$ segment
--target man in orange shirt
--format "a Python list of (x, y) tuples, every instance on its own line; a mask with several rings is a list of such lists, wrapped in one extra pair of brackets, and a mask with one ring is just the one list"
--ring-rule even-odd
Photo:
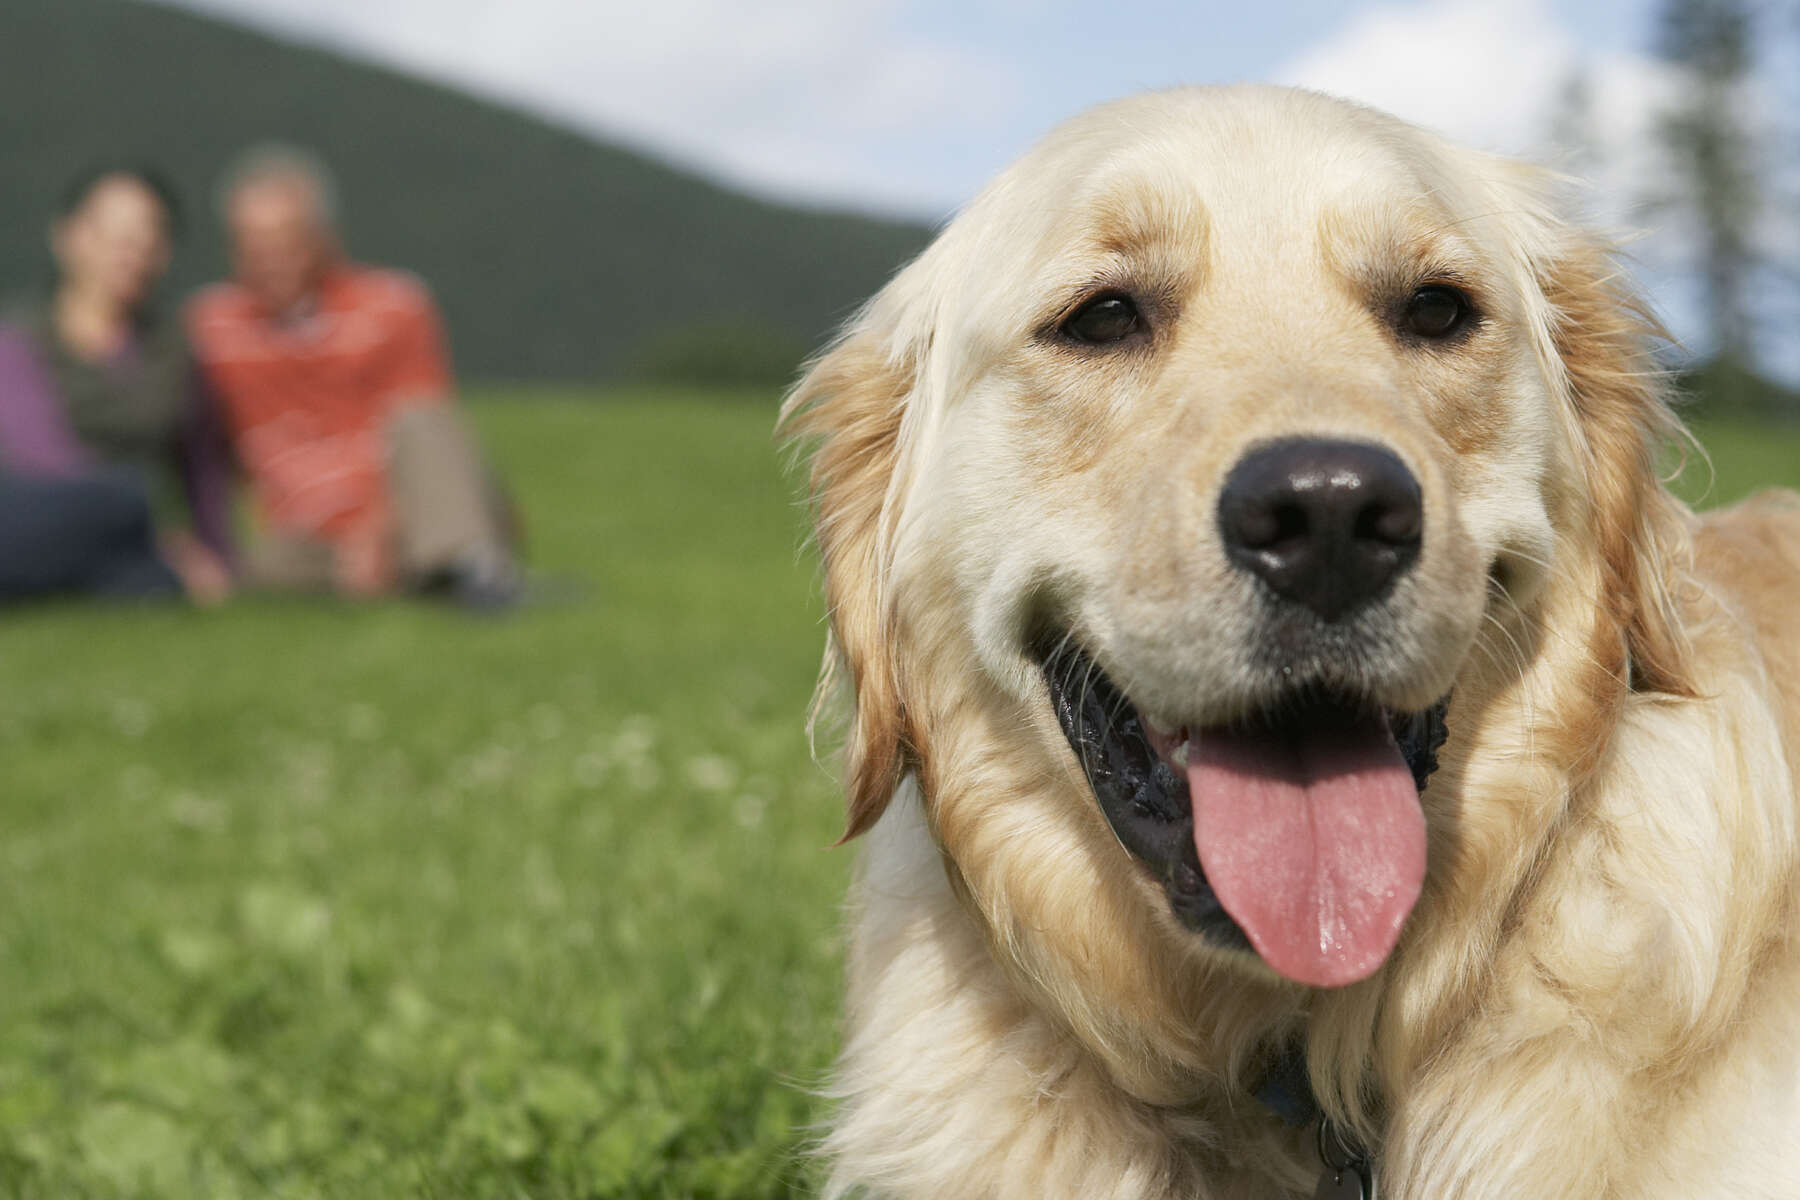
[(251, 585), (371, 596), (403, 589), (445, 592), (475, 607), (504, 607), (517, 598), (518, 577), (500, 508), (476, 446), (452, 401), (453, 383), (435, 307), (426, 287), (410, 274), (356, 265), (343, 256), (336, 233), (333, 188), (325, 170), (304, 152), (274, 147), (251, 151), (228, 175), (220, 195), (232, 247), (235, 279), (204, 290), (188, 307), (188, 328), (196, 359), (219, 403), (255, 499), (262, 532), (248, 554), (246, 574)]

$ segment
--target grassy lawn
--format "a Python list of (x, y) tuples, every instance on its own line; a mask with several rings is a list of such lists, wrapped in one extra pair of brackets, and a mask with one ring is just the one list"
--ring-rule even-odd
[[(0, 617), (0, 1197), (769, 1197), (810, 1192), (798, 1150), (819, 1110), (808, 1094), (833, 1050), (839, 977), (838, 912), (850, 854), (826, 849), (838, 830), (833, 782), (809, 760), (801, 725), (822, 636), (800, 519), (769, 439), (773, 398), (535, 396), (480, 406), (488, 441), (520, 492), (540, 569), (586, 580), (582, 595), (498, 623), (420, 607), (244, 602), (220, 612), (42, 609)], [(1709, 429), (1722, 500), (1766, 479), (1800, 485), (1800, 435)]]
[(0, 618), (0, 1196), (779, 1196), (807, 1191), (796, 1155), (834, 1039), (839, 971), (837, 925), (849, 854), (827, 850), (839, 827), (833, 783), (809, 758), (801, 725), (823, 635), (799, 518), (770, 439), (774, 400), (650, 396), (596, 404), (575, 396), (483, 405), (479, 417), (529, 516), (535, 562), (586, 581), (583, 596), (495, 624), (414, 605), (239, 603), (222, 612), (39, 610)]
[(1713, 423), (1695, 425), (1693, 430), (1706, 452), (1706, 458), (1690, 455), (1680, 478), (1674, 482), (1675, 491), (1699, 508), (1729, 505), (1766, 486), (1781, 486), (1800, 489), (1800, 427)]

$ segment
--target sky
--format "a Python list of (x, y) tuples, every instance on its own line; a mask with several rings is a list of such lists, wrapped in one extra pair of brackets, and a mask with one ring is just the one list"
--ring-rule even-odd
[[(1655, 115), (1677, 86), (1669, 68), (1653, 55), (1657, 0), (1384, 0), (1374, 3), (1141, 0), (1129, 5), (1060, 0), (342, 0), (174, 0), (180, 3), (440, 79), (630, 144), (776, 199), (940, 220), (1058, 121), (1099, 101), (1155, 86), (1246, 80), (1292, 83), (1350, 96), (1483, 148), (1566, 163), (1550, 136), (1558, 98), (1578, 70), (1591, 92), (1591, 157), (1576, 164), (1595, 178), (1592, 212), (1609, 225), (1633, 227), (1674, 221), (1650, 205), (1662, 183), (1653, 134)], [(1690, 336), (1703, 325), (1676, 236), (1665, 231), (1637, 249), (1676, 331)], [(1796, 109), (1796, 87), (1800, 66), (1791, 54), (1765, 62), (1756, 104), (1767, 120)], [(1800, 256), (1800, 230), (1774, 205), (1767, 237)], [(1787, 353), (1800, 375), (1800, 343)]]

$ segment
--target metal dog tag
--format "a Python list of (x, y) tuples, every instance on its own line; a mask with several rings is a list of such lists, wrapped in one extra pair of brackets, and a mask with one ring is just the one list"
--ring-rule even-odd
[(1347, 1144), (1328, 1120), (1320, 1120), (1317, 1129), (1317, 1148), (1323, 1169), (1313, 1195), (1313, 1200), (1377, 1200), (1373, 1170), (1367, 1155), (1360, 1147)]
[(1364, 1167), (1353, 1165), (1336, 1171), (1328, 1167), (1323, 1170), (1313, 1195), (1313, 1200), (1377, 1200), (1373, 1177)]

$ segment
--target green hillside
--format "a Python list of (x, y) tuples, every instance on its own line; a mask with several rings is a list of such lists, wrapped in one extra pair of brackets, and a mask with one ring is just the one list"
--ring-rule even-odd
[(347, 241), (359, 258), (414, 268), (432, 284), (444, 304), (464, 374), (493, 378), (583, 378), (628, 375), (651, 359), (704, 358), (708, 338), (765, 346), (778, 364), (814, 343), (929, 237), (922, 226), (784, 206), (753, 199), (639, 154), (407, 76), (141, 0), (2, 0), (0, 43), (0, 293), (36, 285), (45, 277), (43, 222), (63, 181), (86, 163), (117, 156), (157, 161), (182, 185), (194, 219), (170, 289), (174, 294), (221, 273), (225, 263), (211, 208), (211, 184), (222, 166), (248, 142), (275, 137), (315, 147), (335, 165), (344, 192)]

